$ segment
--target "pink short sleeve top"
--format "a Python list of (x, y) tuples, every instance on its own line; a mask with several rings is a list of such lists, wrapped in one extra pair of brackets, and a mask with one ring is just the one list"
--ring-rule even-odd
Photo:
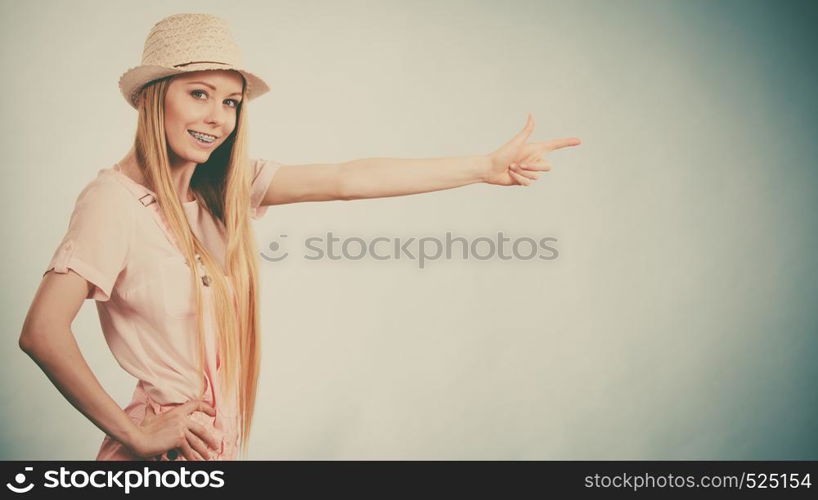
[[(99, 170), (96, 177), (79, 193), (65, 236), (55, 252), (44, 274), (53, 269), (56, 273), (67, 273), (70, 268), (94, 285), (87, 298), (95, 300), (103, 333), (113, 355), (122, 368), (139, 380), (133, 398), (125, 410), (135, 422), (140, 423), (148, 404), (158, 414), (186, 401), (203, 396), (197, 364), (195, 292), (190, 283), (190, 270), (185, 259), (173, 243), (168, 229), (159, 215), (155, 194), (115, 168)], [(214, 323), (209, 313), (211, 305), (210, 287), (204, 286), (207, 389), (203, 397), (217, 409), (215, 417), (196, 412), (195, 416), (222, 440), (222, 449), (216, 459), (233, 460), (236, 451), (238, 423), (237, 402), (221, 394), (218, 379), (219, 360)], [(193, 232), (215, 257), (224, 263), (225, 249), (225, 228), (197, 200), (182, 203)], [(250, 162), (253, 169), (251, 192), (251, 217), (258, 219), (268, 211), (261, 201), (280, 163), (259, 159)], [(97, 459), (132, 459), (121, 445), (106, 435)]]

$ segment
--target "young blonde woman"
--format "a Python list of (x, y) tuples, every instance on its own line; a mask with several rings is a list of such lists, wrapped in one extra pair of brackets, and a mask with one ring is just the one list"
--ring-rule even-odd
[[(179, 14), (163, 19), (153, 27), (145, 43), (141, 65), (125, 72), (118, 83), (127, 102), (139, 112), (134, 146), (122, 160), (98, 173), (78, 196), (66, 235), (52, 257), (26, 317), (19, 343), (71, 403), (105, 433), (97, 460), (231, 460), (245, 451), (252, 424), (260, 360), (260, 341), (256, 246), (249, 218), (261, 218), (269, 205), (309, 201), (346, 200), (415, 194), (483, 182), (502, 186), (529, 185), (552, 166), (542, 154), (581, 143), (575, 138), (526, 143), (534, 127), (530, 114), (525, 128), (501, 148), (484, 156), (415, 160), (378, 158), (323, 165), (288, 165), (246, 157), (246, 103), (269, 90), (267, 83), (243, 67), (240, 51), (223, 19), (204, 14)], [(95, 299), (104, 336), (118, 363), (138, 380), (131, 402), (123, 409), (105, 392), (80, 353), (70, 326), (86, 298)]]

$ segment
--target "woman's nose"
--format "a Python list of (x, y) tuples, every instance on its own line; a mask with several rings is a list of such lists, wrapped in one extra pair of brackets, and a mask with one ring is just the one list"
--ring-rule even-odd
[(220, 105), (215, 105), (210, 108), (207, 115), (206, 119), (207, 123), (218, 125), (223, 125), (227, 117), (228, 111), (223, 109)]

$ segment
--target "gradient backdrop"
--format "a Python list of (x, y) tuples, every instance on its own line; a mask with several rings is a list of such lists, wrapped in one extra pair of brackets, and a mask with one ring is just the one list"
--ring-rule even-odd
[[(577, 135), (584, 144), (548, 155), (556, 167), (529, 188), (479, 185), (411, 196), (344, 202), (305, 203), (273, 207), (255, 226), (261, 249), (277, 242), (289, 255), (280, 262), (261, 261), (264, 357), (250, 459), (818, 459), (818, 367), (818, 238), (817, 107), (816, 10), (815, 2), (699, 1), (391, 1), (187, 1), (139, 2), (0, 1), (4, 239), (2, 320), (5, 342), (0, 352), (0, 460), (94, 459), (104, 434), (68, 403), (16, 342), (45, 266), (65, 233), (76, 196), (97, 172), (123, 157), (132, 142), (136, 116), (116, 88), (120, 73), (139, 63), (145, 37), (155, 21), (178, 12), (207, 12), (227, 18), (244, 50), (247, 65), (270, 81), (273, 91), (250, 105), (250, 155), (288, 164), (338, 162), (367, 157), (425, 158), (490, 153), (521, 130), (530, 110), (537, 121), (532, 141)], [(410, 259), (306, 260), (303, 240), (330, 232), (340, 238), (482, 237), (555, 238), (556, 260), (439, 259), (420, 266)], [(137, 382), (116, 364), (102, 336), (94, 304), (87, 301), (72, 327), (84, 354), (106, 390), (124, 407)]]

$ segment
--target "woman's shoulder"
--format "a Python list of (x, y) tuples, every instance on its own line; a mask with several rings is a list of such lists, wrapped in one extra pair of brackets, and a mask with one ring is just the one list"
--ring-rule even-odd
[(116, 178), (117, 173), (109, 168), (99, 170), (96, 176), (89, 181), (82, 189), (76, 199), (76, 205), (99, 210), (131, 213), (138, 202), (137, 196), (126, 185)]
[(250, 158), (250, 165), (251, 177), (254, 181), (265, 169), (276, 169), (282, 165), (278, 162), (273, 160), (262, 158)]

